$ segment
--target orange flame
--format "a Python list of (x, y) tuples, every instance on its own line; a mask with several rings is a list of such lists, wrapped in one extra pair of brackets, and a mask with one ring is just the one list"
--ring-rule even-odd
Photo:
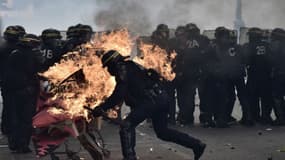
[(165, 78), (166, 80), (171, 81), (175, 78), (176, 74), (173, 72), (172, 63), (175, 58), (177, 54), (174, 52), (168, 54), (166, 50), (161, 48), (158, 46), (154, 46), (153, 44), (149, 44), (142, 42), (140, 42), (139, 45), (139, 49), (141, 53), (141, 56), (138, 56), (133, 59), (136, 62), (148, 69), (153, 69), (158, 72), (161, 76)]
[[(59, 115), (64, 115), (71, 118), (82, 117), (82, 116), (88, 118), (87, 111), (82, 107), (87, 105), (88, 106), (95, 107), (102, 103), (106, 98), (110, 96), (113, 91), (116, 84), (114, 77), (111, 76), (105, 68), (102, 68), (101, 57), (105, 51), (112, 50), (116, 50), (124, 56), (130, 56), (133, 46), (133, 41), (127, 29), (115, 30), (117, 31), (96, 33), (90, 43), (81, 45), (81, 50), (67, 53), (60, 62), (49, 68), (50, 69), (41, 75), (45, 76), (55, 85), (54, 89), (56, 93), (52, 99), (60, 102), (58, 107), (51, 108), (48, 113)], [(166, 51), (157, 46), (153, 49), (153, 45), (141, 43), (140, 42), (139, 47), (144, 57), (135, 57), (134, 61), (140, 64), (146, 68), (150, 68), (154, 69), (166, 79), (170, 81), (174, 79), (175, 75), (172, 70), (171, 64), (176, 55), (176, 53), (167, 54)], [(70, 77), (70, 80), (62, 82), (73, 73), (82, 70), (85, 80), (80, 82), (75, 77)]]
[(129, 56), (131, 53), (133, 44), (133, 40), (132, 40), (130, 35), (127, 29), (125, 28), (122, 29), (109, 32), (96, 33), (94, 36), (93, 40), (91, 42), (93, 47), (99, 49), (101, 49), (105, 51), (111, 50), (115, 50), (117, 51), (124, 56)]
[(131, 40), (128, 32), (126, 29), (115, 31), (108, 33), (106, 32), (98, 34), (95, 34), (93, 40), (89, 43), (81, 45), (82, 50), (75, 52), (71, 52), (65, 55), (61, 61), (53, 66), (49, 68), (49, 70), (42, 74), (46, 77), (56, 86), (59, 85), (65, 78), (69, 76), (73, 73), (81, 69), (85, 77), (85, 83), (78, 83), (75, 81), (67, 81), (60, 86), (56, 90), (56, 94), (53, 98), (61, 101), (60, 108), (53, 108), (49, 110), (49, 113), (56, 114), (60, 114), (67, 115), (71, 118), (74, 118), (82, 116), (87, 118), (87, 111), (83, 109), (83, 106), (89, 106), (94, 107), (103, 102), (113, 91), (116, 83), (114, 77), (111, 76), (106, 69), (102, 68), (101, 57), (99, 57), (103, 55), (97, 55), (98, 51), (107, 51), (112, 49), (117, 50), (124, 55), (130, 55), (132, 46)]

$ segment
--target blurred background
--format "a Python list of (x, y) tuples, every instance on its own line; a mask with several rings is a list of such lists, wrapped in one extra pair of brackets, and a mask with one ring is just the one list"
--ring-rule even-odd
[(202, 29), (213, 29), (219, 26), (225, 26), (233, 29), (237, 22), (248, 27), (257, 26), (263, 28), (271, 28), (280, 27), (285, 28), (285, 21), (282, 20), (285, 13), (285, 0), (193, 0), (105, 0), (0, 0), (1, 4), (0, 12), (2, 28), (11, 25), (17, 24), (22, 25), (30, 32), (38, 34), (44, 29), (52, 27), (57, 29), (64, 30), (69, 26), (80, 23), (89, 24), (96, 30), (101, 30), (112, 29), (121, 26), (126, 26), (132, 31), (139, 33), (146, 34), (150, 33), (159, 23), (165, 23), (174, 28), (178, 25), (183, 25), (190, 22), (194, 22)]

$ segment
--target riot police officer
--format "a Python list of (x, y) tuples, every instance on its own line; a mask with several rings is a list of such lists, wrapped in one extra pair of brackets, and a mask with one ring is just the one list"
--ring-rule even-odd
[(1, 91), (3, 103), (3, 107), (1, 125), (1, 130), (2, 134), (7, 135), (9, 132), (9, 128), (10, 124), (8, 118), (9, 120), (9, 111), (10, 107), (8, 106), (7, 105), (7, 96), (6, 87), (7, 86), (3, 85), (4, 78), (3, 80), (3, 75), (6, 69), (5, 68), (7, 60), (11, 52), (17, 48), (16, 44), (18, 43), (20, 37), (22, 37), (25, 33), (25, 29), (21, 26), (9, 26), (5, 29), (4, 34), (4, 39), (5, 41), (1, 44), (0, 49), (0, 54), (1, 58), (0, 59), (1, 60), (0, 65), (0, 73), (1, 87)]
[(168, 26), (165, 24), (159, 24), (154, 32), (152, 33), (151, 38), (152, 42), (154, 43), (154, 47), (156, 46), (160, 46), (159, 47), (166, 50), (168, 54), (169, 52), (170, 54), (171, 49), (169, 43), (170, 32)]
[(249, 29), (248, 33), (249, 39), (249, 43), (244, 45), (244, 51), (247, 58), (248, 76), (247, 87), (249, 91), (250, 102), (251, 108), (251, 112), (254, 120), (263, 124), (271, 124), (272, 122), (271, 114), (272, 106), (271, 79), (272, 64), (271, 63), (271, 53), (269, 45), (266, 41), (263, 41), (263, 32), (260, 28), (253, 28)]
[[(200, 30), (196, 24), (190, 23), (185, 26), (187, 39), (186, 39), (184, 51), (183, 51), (180, 59), (183, 59), (182, 71), (182, 76), (183, 82), (181, 81), (177, 88), (177, 97), (179, 109), (178, 121), (182, 124), (193, 124), (194, 122), (195, 99), (196, 89), (198, 89), (199, 96), (200, 100), (200, 107), (201, 115), (200, 120), (203, 124), (203, 112), (205, 100), (204, 87), (205, 76), (204, 72), (205, 64), (205, 50), (209, 43), (209, 39), (204, 36), (200, 35)], [(177, 61), (178, 64), (182, 62)]]
[(251, 117), (249, 100), (248, 97), (248, 93), (246, 88), (245, 79), (246, 74), (245, 71), (245, 58), (242, 52), (241, 46), (237, 45), (237, 37), (234, 31), (230, 31), (228, 35), (223, 35), (230, 39), (228, 41), (224, 41), (217, 45), (222, 45), (224, 49), (220, 51), (223, 56), (221, 56), (224, 67), (226, 69), (226, 73), (225, 77), (227, 82), (227, 96), (226, 100), (227, 102), (226, 106), (227, 120), (230, 124), (230, 122), (234, 122), (236, 121), (234, 117), (232, 117), (232, 113), (234, 105), (236, 98), (236, 91), (242, 110), (242, 118), (240, 122), (241, 124), (251, 126), (249, 125), (253, 125), (253, 122)]
[(215, 126), (213, 119), (214, 118), (217, 127), (221, 128), (230, 127), (227, 123), (227, 110), (226, 108), (227, 104), (227, 100), (224, 98), (228, 98), (227, 91), (227, 80), (226, 76), (227, 72), (227, 69), (223, 60), (226, 55), (227, 54), (223, 54), (228, 51), (228, 47), (223, 44), (228, 44), (230, 34), (229, 30), (224, 27), (217, 27), (215, 31), (215, 39), (208, 48), (206, 52), (208, 57), (207, 58), (207, 67), (206, 72), (207, 70), (206, 89), (206, 97), (207, 101), (205, 109), (206, 111), (205, 118), (206, 116), (206, 125), (213, 127)]
[(272, 72), (272, 88), (274, 104), (274, 109), (276, 117), (276, 119), (273, 124), (276, 125), (284, 125), (285, 123), (285, 113), (284, 102), (285, 90), (284, 86), (285, 80), (285, 65), (284, 61), (285, 55), (285, 49), (284, 45), (285, 39), (285, 30), (281, 28), (277, 28), (272, 31), (271, 35), (271, 39), (270, 46), (272, 53)]
[(127, 118), (123, 120), (120, 131), (122, 150), (123, 155), (125, 160), (136, 160), (135, 145), (135, 128), (147, 118), (151, 118), (154, 130), (159, 139), (179, 144), (188, 148), (192, 148), (195, 156), (195, 160), (199, 159), (203, 153), (206, 145), (200, 141), (188, 135), (169, 128), (167, 126), (167, 117), (169, 98), (167, 87), (161, 83), (155, 71), (146, 70), (132, 61), (127, 60), (116, 51), (113, 50), (106, 53), (102, 58), (103, 67), (106, 67), (111, 75), (115, 76), (117, 84), (113, 93), (103, 104), (95, 108), (93, 112), (94, 116), (98, 116), (104, 111), (115, 106), (117, 104), (123, 101), (131, 107), (131, 111)]
[(42, 43), (40, 48), (41, 54), (41, 70), (44, 71), (46, 70), (55, 63), (60, 61), (62, 54), (63, 54), (61, 50), (62, 46), (62, 42), (61, 39), (62, 37), (59, 31), (55, 29), (47, 29), (43, 31), (41, 35)]
[(63, 54), (70, 51), (77, 51), (84, 52), (84, 49), (86, 48), (83, 48), (79, 45), (89, 42), (92, 37), (93, 32), (92, 28), (88, 25), (77, 24), (77, 25), (69, 27), (66, 34), (67, 34), (67, 39), (64, 43), (63, 41), (62, 52)]
[(29, 146), (32, 130), (32, 118), (35, 112), (38, 92), (39, 90), (39, 84), (37, 74), (39, 67), (38, 62), (37, 55), (39, 51), (40, 40), (37, 36), (30, 34), (25, 34), (19, 41), (18, 49), (14, 50), (8, 58), (7, 63), (7, 68), (4, 74), (4, 84), (7, 90), (8, 104), (11, 109), (11, 118), (9, 118), (11, 124), (11, 128), (8, 137), (8, 141), (10, 150), (20, 153), (26, 153), (31, 152)]

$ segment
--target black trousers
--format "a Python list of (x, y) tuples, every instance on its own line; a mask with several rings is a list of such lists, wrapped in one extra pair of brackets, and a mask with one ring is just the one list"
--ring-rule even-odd
[(272, 89), (274, 104), (274, 111), (277, 119), (283, 121), (285, 120), (285, 103), (284, 99), (285, 93), (285, 75), (281, 74), (283, 75), (277, 75), (273, 77), (272, 85)]
[(8, 92), (8, 97), (9, 97), (8, 101), (11, 113), (10, 115), (9, 122), (11, 123), (11, 127), (10, 132), (8, 136), (8, 140), (10, 149), (17, 149), (24, 148), (29, 146), (30, 140), (32, 133), (32, 117), (34, 116), (36, 108), (38, 89), (37, 87), (25, 87), (27, 88), (11, 92)]
[(178, 120), (183, 123), (193, 123), (194, 121), (195, 101), (196, 89), (198, 89), (198, 93), (200, 101), (200, 109), (201, 113), (203, 113), (205, 102), (205, 91), (204, 80), (198, 79), (194, 79), (196, 80), (190, 80), (184, 83), (177, 86), (177, 99), (179, 110)]
[(266, 119), (270, 119), (270, 115), (273, 107), (272, 90), (272, 89), (271, 85), (272, 81), (269, 76), (265, 77), (261, 77), (259, 78), (255, 76), (255, 78), (253, 75), (249, 75), (247, 85), (247, 87), (249, 91), (250, 103), (253, 120), (259, 121), (261, 119), (259, 118)]
[(227, 94), (227, 82), (225, 78), (220, 78), (213, 76), (209, 76), (205, 82), (204, 90), (205, 102), (200, 109), (201, 110), (200, 121), (207, 122), (213, 121), (213, 119), (219, 122), (224, 122), (227, 120), (226, 107), (227, 102), (226, 100), (228, 95)]
[(237, 92), (237, 96), (239, 100), (242, 110), (242, 119), (246, 120), (250, 120), (251, 119), (250, 106), (248, 96), (249, 96), (243, 76), (236, 76), (238, 77), (233, 77), (229, 78), (227, 83), (228, 85), (227, 90), (228, 94), (227, 105), (227, 115), (229, 119), (233, 111), (235, 100), (236, 102), (236, 94), (235, 89)]
[(121, 138), (122, 152), (125, 159), (135, 159), (135, 128), (142, 122), (147, 118), (151, 118), (153, 125), (154, 130), (158, 138), (162, 139), (162, 140), (175, 143), (184, 146), (188, 148), (194, 148), (198, 145), (200, 141), (186, 134), (180, 132), (173, 129), (168, 128), (167, 119), (168, 110), (167, 106), (168, 100), (166, 99), (160, 99), (157, 104), (153, 104), (150, 102), (146, 102), (137, 106), (133, 107), (128, 117), (124, 121), (124, 125), (121, 126), (120, 135)]

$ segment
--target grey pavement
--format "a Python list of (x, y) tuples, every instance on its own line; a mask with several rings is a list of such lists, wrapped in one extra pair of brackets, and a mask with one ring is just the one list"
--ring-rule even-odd
[[(189, 134), (200, 139), (206, 143), (207, 143), (207, 148), (201, 160), (285, 160), (285, 127), (257, 126), (250, 128), (244, 127), (237, 125), (227, 129), (203, 128), (197, 124), (194, 126), (171, 126), (174, 128)], [(191, 150), (182, 147), (175, 144), (164, 142), (156, 138), (156, 137), (150, 125), (145, 123), (139, 126), (137, 130), (137, 147), (136, 145), (137, 154), (140, 160), (193, 160), (193, 154)], [(118, 160), (122, 159), (118, 134), (119, 130), (118, 126), (109, 124), (105, 122), (103, 126), (102, 134), (106, 142), (108, 148), (111, 152), (110, 160)], [(32, 160), (36, 159), (34, 153), (25, 155), (17, 154), (11, 154), (7, 147), (5, 137), (1, 136), (0, 139), (0, 160)], [(79, 143), (74, 139), (70, 139), (69, 142), (71, 148), (75, 151), (80, 151), (79, 154), (82, 160), (91, 160), (88, 154), (85, 150), (81, 149)], [(233, 115), (237, 118), (240, 118), (240, 113), (238, 101), (235, 106), (235, 110)], [(195, 113), (197, 121), (197, 116), (199, 113), (197, 108)], [(61, 160), (66, 160), (66, 156), (61, 156)], [(49, 157), (45, 157), (41, 160), (49, 160)], [(59, 150), (59, 151), (63, 150), (63, 146), (57, 150)]]

